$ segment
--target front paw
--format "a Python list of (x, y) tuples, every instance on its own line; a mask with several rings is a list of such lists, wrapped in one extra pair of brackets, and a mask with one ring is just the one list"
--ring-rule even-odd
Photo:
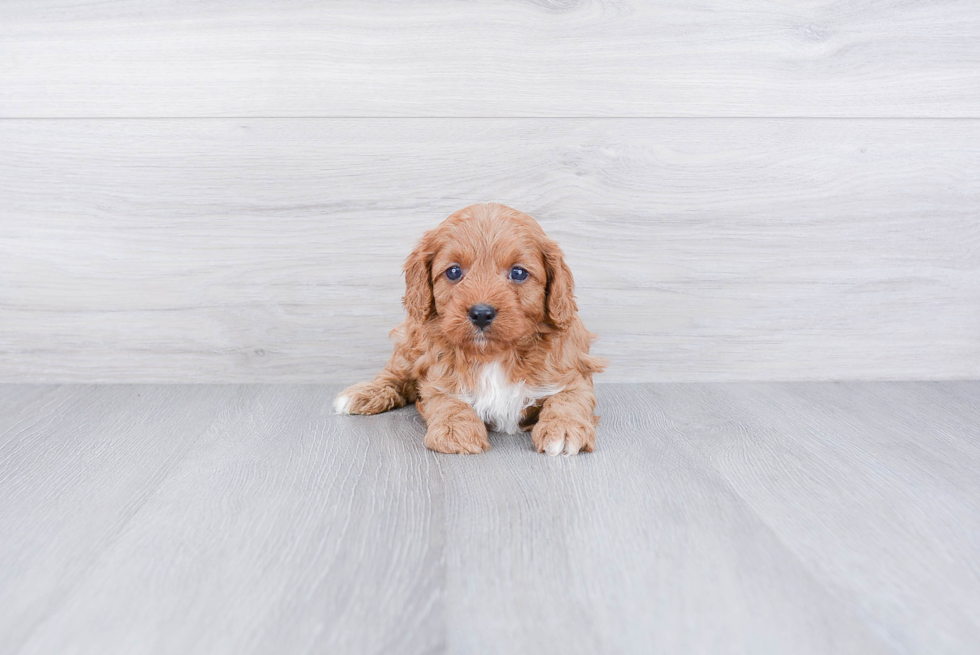
[(350, 414), (373, 415), (399, 407), (404, 406), (406, 402), (403, 396), (394, 388), (390, 386), (369, 381), (356, 384), (350, 387), (337, 396), (332, 407), (336, 414)]
[(435, 451), (448, 454), (477, 454), (490, 450), (490, 445), (485, 424), (475, 416), (471, 419), (463, 417), (456, 417), (450, 422), (442, 422), (430, 424), (424, 441), (426, 447)]
[(581, 451), (588, 452), (593, 451), (595, 442), (595, 426), (578, 419), (557, 417), (538, 422), (532, 430), (532, 439), (537, 451), (553, 456), (561, 454), (574, 455)]

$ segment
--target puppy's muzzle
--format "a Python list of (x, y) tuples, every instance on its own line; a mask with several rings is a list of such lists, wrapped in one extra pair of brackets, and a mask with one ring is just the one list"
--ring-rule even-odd
[(485, 304), (478, 304), (471, 307), (468, 312), (468, 316), (471, 322), (481, 330), (485, 330), (490, 325), (497, 313), (495, 308)]

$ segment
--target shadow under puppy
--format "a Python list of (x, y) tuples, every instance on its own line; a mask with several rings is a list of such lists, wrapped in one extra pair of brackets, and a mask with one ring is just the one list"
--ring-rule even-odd
[(588, 332), (579, 317), (573, 293), (573, 278), (559, 248), (530, 216), (505, 206), (493, 203), (470, 206), (451, 215), (436, 228), (427, 232), (405, 263), (407, 319), (392, 332), (396, 344), (389, 363), (373, 380), (353, 385), (336, 397), (334, 411), (347, 414), (376, 414), (414, 402), (427, 424), (426, 447), (444, 453), (479, 453), (490, 449), (487, 424), (499, 431), (513, 433), (532, 427), (532, 441), (540, 453), (572, 455), (594, 449), (596, 417), (592, 375), (603, 370), (604, 361), (589, 354), (590, 342), (597, 336)]

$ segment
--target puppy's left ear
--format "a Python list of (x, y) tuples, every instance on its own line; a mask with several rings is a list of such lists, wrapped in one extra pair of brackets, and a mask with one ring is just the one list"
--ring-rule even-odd
[(554, 241), (546, 238), (541, 246), (547, 275), (546, 298), (545, 302), (548, 320), (559, 330), (564, 330), (569, 327), (577, 311), (577, 307), (574, 296), (574, 281), (570, 270), (564, 260), (562, 251)]
[(404, 267), (406, 282), (406, 290), (403, 303), (409, 315), (414, 319), (420, 322), (426, 322), (435, 312), (431, 278), (431, 265), (434, 254), (432, 247), (434, 240), (431, 232), (426, 232), (416, 247), (406, 260)]

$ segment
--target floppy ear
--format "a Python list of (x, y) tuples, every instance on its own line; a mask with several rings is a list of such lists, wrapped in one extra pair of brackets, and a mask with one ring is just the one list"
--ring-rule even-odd
[(434, 302), (431, 279), (431, 265), (434, 254), (432, 247), (433, 238), (430, 232), (426, 232), (414, 250), (405, 261), (404, 268), (406, 283), (406, 290), (403, 303), (410, 317), (420, 322), (426, 322), (435, 312)]
[(547, 238), (542, 245), (542, 252), (545, 264), (547, 276), (546, 297), (545, 302), (548, 320), (561, 331), (569, 327), (574, 317), (577, 307), (574, 297), (574, 281), (570, 270), (564, 260), (562, 252), (556, 243)]

